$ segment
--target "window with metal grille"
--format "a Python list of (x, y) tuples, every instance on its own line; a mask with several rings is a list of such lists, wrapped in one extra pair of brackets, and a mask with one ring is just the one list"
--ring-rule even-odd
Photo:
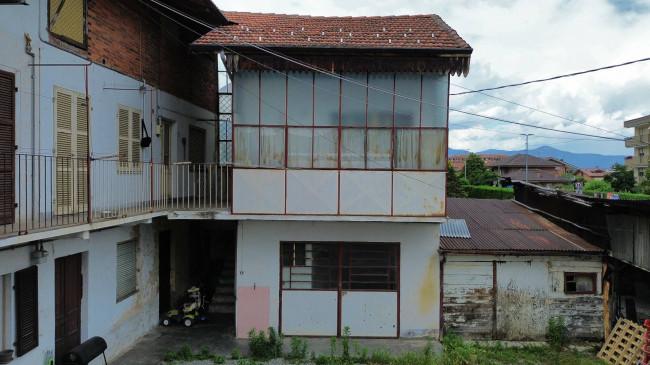
[(117, 261), (116, 270), (117, 274), (116, 297), (118, 302), (128, 297), (138, 291), (137, 282), (137, 239), (133, 239), (128, 241), (122, 242), (117, 244)]
[(331, 243), (309, 242), (282, 242), (281, 247), (282, 277), (282, 289), (291, 289), (335, 290), (339, 287), (343, 290), (369, 290), (396, 291), (398, 287), (398, 269), (399, 245), (395, 243)]
[(39, 345), (38, 296), (38, 266), (32, 266), (28, 268), (15, 273), (16, 312), (17, 340), (17, 356), (22, 356)]
[(69, 43), (85, 49), (87, 45), (86, 0), (48, 0), (48, 29), (50, 33), (56, 37)]
[(13, 73), (0, 71), (0, 224), (11, 224), (14, 220), (14, 182), (15, 124), (15, 77)]
[(568, 272), (564, 274), (565, 284), (565, 294), (596, 294), (596, 282), (597, 278), (596, 273), (578, 273)]
[(118, 133), (118, 151), (119, 157), (118, 172), (129, 173), (137, 173), (141, 172), (141, 130), (142, 126), (141, 111), (136, 109), (121, 105), (118, 105), (117, 117)]

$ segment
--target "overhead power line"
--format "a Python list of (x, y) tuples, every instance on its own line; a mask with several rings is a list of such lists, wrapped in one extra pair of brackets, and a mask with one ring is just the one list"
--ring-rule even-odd
[(591, 73), (603, 70), (615, 68), (625, 66), (636, 63), (648, 61), (650, 60), (650, 57), (642, 59), (626, 62), (619, 64), (607, 66), (602, 67), (578, 72), (567, 74), (541, 79), (518, 83), (482, 89), (450, 94), (450, 96), (454, 96), (480, 92), (500, 89), (519, 86), (548, 81), (563, 78), (571, 77), (583, 74)]
[[(624, 141), (623, 139), (562, 130), (519, 122), (478, 114), (444, 106), (403, 95), (380, 88), (364, 84), (357, 81), (329, 71), (313, 65), (259, 45), (241, 40), (242, 43), (271, 55), (314, 71), (320, 73), (348, 82), (369, 88), (376, 91), (385, 93), (408, 100), (410, 100), (464, 114), (496, 121), (555, 132), (596, 138), (609, 140)], [(232, 36), (232, 35), (218, 28), (190, 16), (168, 5), (162, 3), (156, 0), (150, 1), (179, 15), (207, 27), (212, 27), (214, 31), (227, 36)], [(220, 45), (225, 49), (248, 59), (280, 74), (287, 74), (279, 70), (276, 70), (253, 59), (237, 52), (223, 45)], [(639, 60), (631, 62), (641, 62)], [(607, 66), (610, 68), (615, 66)]]

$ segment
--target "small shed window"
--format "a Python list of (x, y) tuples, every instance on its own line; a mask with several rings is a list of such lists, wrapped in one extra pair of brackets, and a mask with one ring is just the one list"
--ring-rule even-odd
[(565, 279), (565, 294), (596, 294), (596, 273), (565, 273), (564, 277)]
[(118, 302), (128, 297), (137, 291), (137, 280), (136, 239), (123, 242), (117, 244), (117, 261), (116, 270), (117, 274), (116, 296)]

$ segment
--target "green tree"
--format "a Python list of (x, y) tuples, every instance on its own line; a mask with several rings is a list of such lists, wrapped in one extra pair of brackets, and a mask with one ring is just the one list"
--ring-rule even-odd
[(455, 171), (451, 162), (452, 161), (448, 161), (447, 182), (447, 196), (454, 198), (463, 198), (467, 197), (467, 192), (463, 188), (461, 180)]
[(612, 192), (612, 187), (609, 182), (598, 180), (591, 180), (584, 186), (583, 191), (590, 191), (599, 192), (603, 193)]
[(642, 194), (645, 194), (650, 195), (650, 175), (645, 175), (645, 177), (639, 181), (639, 183), (637, 187), (638, 192)]
[(482, 158), (474, 153), (470, 153), (467, 157), (465, 162), (465, 166), (463, 171), (463, 175), (465, 175), (465, 169), (467, 170), (466, 175), (471, 185), (487, 185), (492, 186), (494, 181), (498, 180), (497, 174), (486, 168), (485, 164)]
[(626, 166), (618, 163), (615, 163), (612, 167), (613, 171), (609, 173), (604, 176), (604, 181), (610, 183), (615, 192), (629, 192), (633, 190), (635, 186), (635, 181), (634, 176), (632, 170), (628, 170)]

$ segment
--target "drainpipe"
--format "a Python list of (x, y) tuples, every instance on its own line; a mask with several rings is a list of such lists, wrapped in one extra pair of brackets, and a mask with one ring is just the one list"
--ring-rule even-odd
[(31, 87), (32, 91), (31, 96), (31, 141), (32, 146), (31, 169), (31, 174), (32, 184), (31, 182), (32, 209), (31, 213), (32, 221), (34, 221), (35, 215), (39, 210), (40, 202), (40, 195), (37, 195), (37, 188), (36, 184), (37, 176), (35, 173), (35, 160), (38, 149), (36, 145), (37, 141), (37, 135), (36, 131), (37, 127), (36, 118), (36, 60), (36, 55), (33, 53), (31, 43), (31, 36), (27, 33), (24, 34), (26, 40), (25, 51), (31, 58)]

